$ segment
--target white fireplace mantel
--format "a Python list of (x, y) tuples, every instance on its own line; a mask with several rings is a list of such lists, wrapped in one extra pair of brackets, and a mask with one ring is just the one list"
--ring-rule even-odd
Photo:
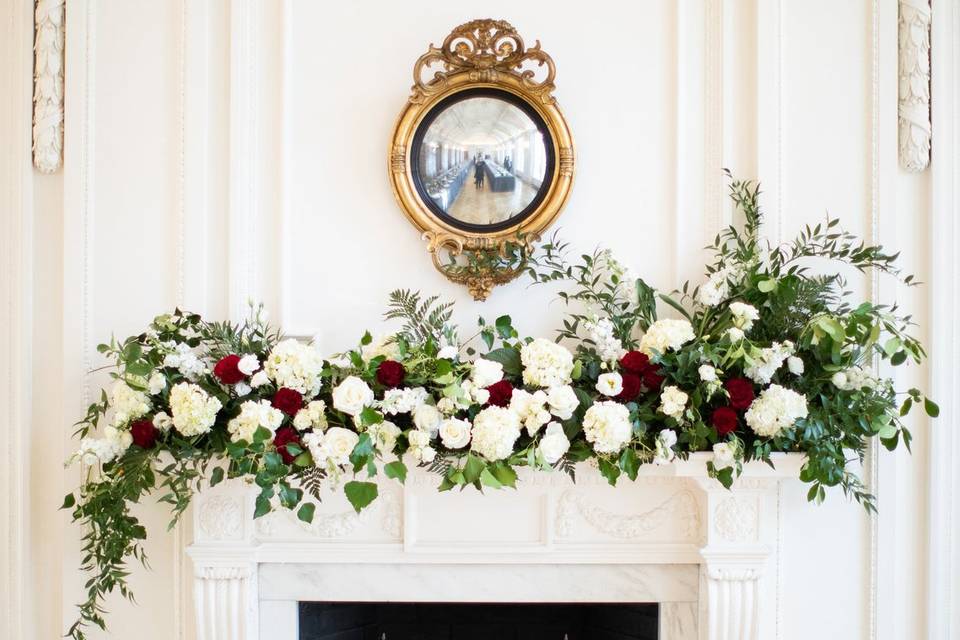
[(622, 480), (614, 489), (588, 464), (581, 465), (575, 485), (563, 474), (521, 473), (517, 490), (436, 492), (439, 477), (422, 470), (412, 471), (405, 485), (383, 479), (378, 500), (358, 516), (338, 492), (328, 491), (309, 526), (284, 509), (253, 521), (256, 488), (241, 481), (227, 481), (198, 495), (194, 512), (194, 543), (187, 549), (194, 562), (198, 640), (296, 640), (298, 601), (585, 602), (657, 602), (661, 604), (661, 640), (752, 640), (775, 637), (779, 599), (778, 554), (780, 533), (779, 482), (796, 476), (804, 459), (798, 454), (774, 454), (775, 468), (751, 462), (731, 491), (707, 476), (705, 465), (711, 454), (697, 454), (663, 467), (644, 466), (637, 481)]

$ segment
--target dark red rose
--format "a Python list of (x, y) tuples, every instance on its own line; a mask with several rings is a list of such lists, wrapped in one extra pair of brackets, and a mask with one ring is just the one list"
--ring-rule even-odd
[(141, 419), (130, 423), (130, 431), (134, 444), (144, 449), (149, 449), (155, 446), (157, 438), (157, 430), (150, 419)]
[(659, 373), (660, 370), (653, 367), (646, 370), (643, 374), (643, 383), (647, 390), (656, 390), (660, 388), (666, 377)]
[(291, 464), (296, 456), (287, 450), (287, 445), (291, 444), (301, 446), (300, 438), (296, 429), (291, 426), (284, 426), (276, 430), (274, 441), (274, 445), (281, 456), (285, 464)]
[(303, 397), (298, 391), (284, 387), (277, 390), (272, 399), (272, 406), (278, 409), (288, 415), (293, 416), (303, 407)]
[(390, 388), (394, 388), (403, 383), (406, 373), (404, 366), (399, 362), (392, 360), (385, 360), (379, 364), (376, 372), (376, 376), (379, 383)]
[(513, 392), (513, 387), (506, 379), (500, 381), (485, 388), (489, 393), (488, 405), (503, 407), (508, 406), (511, 400)]
[(223, 384), (235, 384), (245, 379), (246, 375), (239, 370), (240, 355), (232, 354), (221, 359), (214, 367), (214, 374)]
[(753, 385), (748, 379), (740, 377), (738, 378), (732, 378), (724, 382), (724, 387), (729, 395), (731, 407), (739, 411), (746, 410), (752, 403), (755, 397)]
[(727, 406), (715, 408), (711, 415), (711, 424), (717, 430), (718, 435), (722, 437), (736, 430), (738, 418), (737, 412), (731, 407)]
[(622, 392), (614, 398), (621, 402), (629, 402), (637, 398), (640, 392), (642, 380), (640, 376), (632, 373), (622, 373)]
[(620, 363), (623, 370), (630, 373), (638, 375), (643, 375), (651, 366), (649, 358), (646, 354), (636, 351), (630, 351), (621, 358)]

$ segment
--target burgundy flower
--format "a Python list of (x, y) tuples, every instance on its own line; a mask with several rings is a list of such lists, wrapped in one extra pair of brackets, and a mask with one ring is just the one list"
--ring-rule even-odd
[(301, 446), (300, 436), (295, 428), (291, 426), (284, 426), (276, 430), (274, 441), (274, 445), (281, 456), (285, 464), (291, 464), (296, 456), (287, 450), (287, 445), (291, 444)]
[(640, 376), (632, 373), (622, 373), (622, 391), (614, 398), (619, 401), (625, 403), (636, 399), (640, 392), (642, 380)]
[(246, 375), (239, 370), (240, 355), (232, 354), (221, 359), (214, 367), (214, 375), (224, 384), (235, 384), (245, 379)]
[(646, 370), (643, 374), (643, 383), (647, 390), (656, 390), (660, 388), (666, 377), (659, 373), (660, 370), (653, 367)]
[(755, 397), (753, 385), (747, 378), (737, 377), (739, 378), (732, 378), (724, 382), (724, 387), (729, 395), (731, 407), (739, 411), (746, 410), (752, 403)]
[(302, 394), (295, 390), (284, 387), (277, 390), (272, 399), (272, 406), (278, 409), (288, 415), (293, 416), (303, 407), (303, 399)]
[(508, 406), (511, 400), (513, 392), (513, 386), (506, 380), (500, 380), (500, 381), (485, 388), (489, 393), (488, 405), (503, 407)]
[(399, 362), (392, 360), (385, 360), (379, 364), (376, 372), (376, 376), (379, 383), (389, 388), (393, 388), (397, 387), (403, 383), (406, 373), (404, 366)]
[(649, 358), (646, 354), (636, 351), (630, 351), (621, 358), (620, 363), (623, 370), (630, 373), (638, 375), (643, 375), (651, 366)]
[(716, 430), (719, 436), (723, 437), (736, 430), (738, 419), (737, 413), (731, 406), (722, 406), (713, 410), (710, 420), (712, 425)]
[(157, 430), (151, 420), (147, 419), (141, 419), (130, 423), (130, 431), (134, 444), (144, 449), (150, 449), (155, 446), (157, 438)]

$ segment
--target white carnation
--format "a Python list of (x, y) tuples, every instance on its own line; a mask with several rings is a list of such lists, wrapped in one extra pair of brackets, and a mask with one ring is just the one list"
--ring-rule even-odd
[(217, 414), (223, 405), (218, 399), (209, 395), (196, 384), (181, 382), (174, 386), (171, 390), (169, 399), (174, 427), (184, 436), (191, 437), (209, 432), (215, 422)]
[(402, 413), (411, 413), (424, 403), (428, 395), (427, 391), (422, 387), (415, 387), (413, 388), (389, 389), (384, 393), (384, 397), (380, 404), (380, 408), (386, 413), (390, 415), (394, 415)]
[(653, 323), (641, 338), (638, 349), (649, 356), (658, 353), (662, 354), (670, 350), (677, 350), (684, 344), (694, 339), (695, 335), (692, 325), (687, 320), (677, 319), (662, 319)]
[(323, 400), (316, 400), (309, 403), (298, 411), (294, 417), (293, 422), (294, 427), (300, 431), (304, 431), (308, 429), (323, 430), (327, 428), (326, 405)]
[(266, 371), (261, 370), (251, 377), (250, 383), (251, 387), (256, 388), (270, 383), (270, 379)]
[(799, 376), (803, 374), (805, 369), (804, 365), (804, 361), (800, 358), (796, 356), (790, 356), (787, 360), (788, 370), (793, 374)]
[(163, 364), (164, 367), (178, 369), (181, 374), (190, 381), (194, 381), (201, 376), (207, 373), (207, 366), (202, 360), (198, 358), (189, 345), (185, 343), (170, 345), (174, 352), (166, 355)]
[(338, 385), (332, 392), (333, 405), (335, 409), (352, 416), (358, 416), (366, 406), (370, 406), (374, 400), (374, 394), (366, 382), (355, 376), (349, 376)]
[(520, 420), (516, 413), (506, 408), (493, 406), (480, 411), (475, 417), (471, 434), (472, 440), (471, 449), (490, 461), (496, 461), (509, 457), (513, 452), (513, 447), (520, 434)]
[(241, 403), (241, 413), (229, 421), (227, 428), (233, 442), (242, 441), (249, 443), (253, 442), (256, 431), (262, 426), (273, 433), (281, 425), (284, 416), (280, 410), (272, 407), (270, 401), (266, 400), (255, 401), (251, 400)]
[(717, 375), (716, 370), (713, 366), (708, 364), (703, 364), (698, 369), (698, 373), (701, 380), (705, 382), (712, 382), (717, 380)]
[(164, 375), (158, 372), (154, 372), (149, 379), (148, 384), (148, 390), (151, 395), (157, 395), (161, 393), (166, 386), (166, 379)]
[(759, 312), (754, 306), (741, 302), (733, 302), (728, 306), (733, 317), (733, 325), (741, 329), (745, 332), (751, 329), (755, 321), (759, 319)]
[(746, 422), (757, 435), (764, 437), (772, 437), (777, 435), (784, 429), (791, 427), (798, 419), (805, 418), (808, 414), (807, 403), (804, 396), (784, 387), (774, 384), (763, 391), (760, 395), (750, 406), (745, 415)]
[(616, 372), (611, 372), (600, 375), (595, 386), (596, 390), (600, 393), (607, 396), (612, 397), (619, 395), (623, 390), (623, 380), (621, 375)]
[(663, 388), (660, 399), (661, 400), (659, 408), (660, 412), (679, 421), (682, 417), (688, 400), (688, 395), (677, 387), (672, 385), (669, 385)]
[(771, 347), (762, 349), (760, 355), (754, 358), (754, 362), (743, 371), (746, 376), (758, 384), (762, 385), (769, 384), (773, 376), (782, 365), (793, 352), (794, 346), (792, 342), (786, 341), (783, 343), (773, 342)]
[(435, 437), (443, 416), (438, 409), (433, 405), (423, 403), (417, 407), (413, 414), (413, 421), (416, 427), (420, 430), (429, 433), (431, 437)]
[(114, 411), (113, 422), (114, 426), (121, 426), (144, 415), (149, 412), (150, 408), (149, 400), (146, 394), (130, 387), (125, 381), (117, 379), (112, 387), (110, 394), (110, 405)]
[(658, 465), (663, 465), (671, 463), (677, 457), (673, 448), (677, 441), (677, 436), (675, 432), (669, 429), (663, 429), (658, 435), (655, 442), (655, 452), (653, 462)]
[(450, 449), (459, 449), (464, 447), (470, 442), (471, 434), (471, 425), (467, 420), (448, 418), (441, 423), (439, 429), (439, 435), (444, 446)]
[(717, 442), (713, 447), (714, 460), (713, 461), (714, 469), (718, 471), (730, 467), (734, 466), (736, 459), (736, 447), (728, 442)]
[(521, 389), (513, 390), (509, 408), (517, 414), (531, 437), (535, 435), (540, 428), (551, 420), (551, 413), (544, 407), (547, 403), (547, 394), (541, 390), (531, 393)]
[(387, 420), (371, 425), (368, 429), (368, 433), (381, 455), (390, 454), (394, 449), (398, 438), (401, 433), (401, 429), (393, 422)]
[(545, 462), (551, 465), (557, 463), (566, 453), (569, 450), (570, 442), (560, 424), (556, 422), (552, 422), (547, 425), (544, 434), (538, 445), (538, 450), (541, 454)]
[(601, 401), (593, 404), (585, 413), (583, 421), (583, 429), (587, 441), (593, 444), (594, 449), (599, 453), (614, 453), (620, 451), (631, 438), (632, 434), (632, 426), (629, 419), (629, 411), (624, 405), (611, 401)]
[(247, 395), (251, 392), (252, 388), (250, 385), (244, 382), (239, 382), (232, 385), (232, 390), (238, 398), (243, 397)]
[(339, 427), (333, 427), (324, 432), (314, 431), (303, 436), (302, 441), (310, 451), (316, 466), (328, 468), (344, 466), (350, 463), (349, 457), (359, 441), (359, 436), (353, 431)]
[(503, 379), (503, 365), (499, 362), (488, 360), (483, 358), (479, 358), (472, 363), (471, 381), (477, 388), (484, 388), (492, 385)]
[(567, 420), (571, 418), (574, 412), (579, 405), (579, 401), (573, 388), (568, 385), (550, 387), (547, 393), (547, 402), (550, 408), (551, 413), (561, 420)]
[(295, 339), (287, 339), (277, 344), (268, 356), (265, 363), (264, 368), (270, 379), (274, 381), (279, 387), (285, 387), (296, 390), (308, 398), (318, 394), (321, 384), (321, 374), (323, 367), (323, 359), (320, 353), (313, 346), (302, 343)]
[(521, 350), (521, 360), (523, 367), (523, 380), (525, 384), (540, 387), (551, 387), (570, 383), (574, 364), (572, 355), (569, 350), (561, 345), (547, 339), (539, 338), (523, 346)]
[(240, 359), (238, 363), (238, 368), (240, 372), (248, 376), (253, 375), (256, 371), (260, 369), (260, 363), (256, 355), (250, 354), (245, 354)]

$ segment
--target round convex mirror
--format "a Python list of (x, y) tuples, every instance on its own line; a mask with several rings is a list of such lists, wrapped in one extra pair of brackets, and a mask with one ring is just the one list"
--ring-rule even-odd
[(513, 93), (492, 88), (475, 88), (456, 93), (440, 101), (424, 116), (415, 133), (411, 151), (411, 172), (421, 199), (438, 216), (454, 227), (470, 231), (495, 231), (517, 224), (537, 209), (550, 188), (549, 182), (554, 173), (554, 145), (544, 120), (531, 105)]

